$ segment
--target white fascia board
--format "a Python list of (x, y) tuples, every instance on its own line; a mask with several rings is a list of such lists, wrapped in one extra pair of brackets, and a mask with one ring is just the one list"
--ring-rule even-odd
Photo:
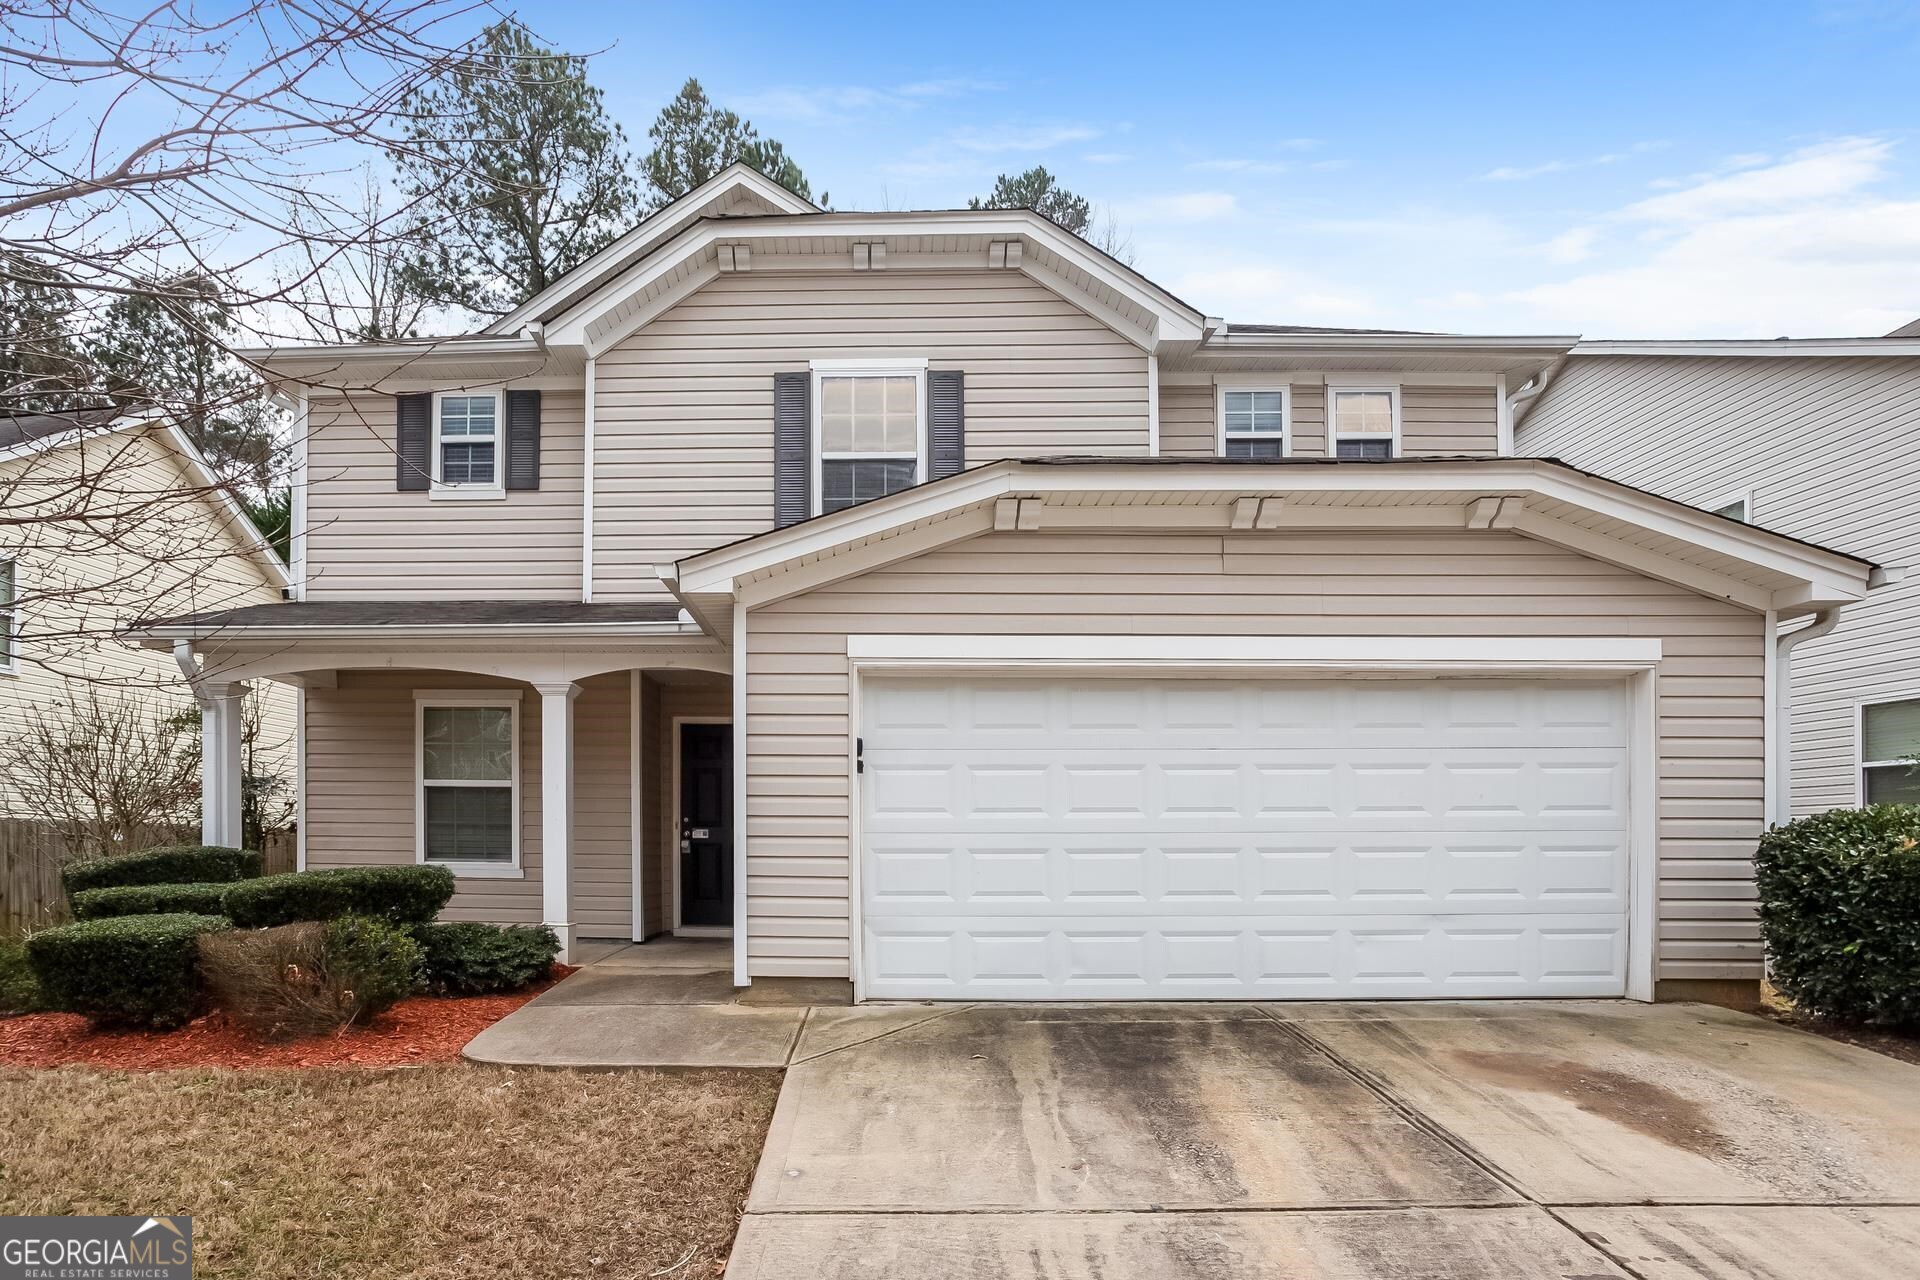
[(509, 335), (503, 336), (458, 336), (432, 340), (384, 343), (355, 343), (235, 349), (234, 354), (243, 361), (272, 370), (302, 364), (332, 365), (372, 360), (398, 360), (410, 366), (435, 359), (537, 355), (541, 354), (541, 342), (530, 336)]
[(130, 629), (126, 634), (148, 647), (170, 647), (175, 640), (217, 641), (223, 644), (310, 642), (352, 642), (463, 641), (516, 642), (545, 647), (611, 639), (629, 640), (662, 637), (675, 639), (702, 638), (699, 627), (676, 621), (566, 624), (497, 624), (480, 626), (455, 624), (401, 626), (385, 625), (323, 627), (291, 625), (172, 625)]
[(1474, 494), (1537, 494), (1633, 524), (1802, 582), (1819, 596), (1858, 599), (1867, 589), (1870, 567), (1866, 562), (1790, 540), (1533, 459), (1515, 458), (1470, 465), (1402, 463), (1374, 466), (1175, 467), (1118, 465), (1024, 466), (1010, 460), (985, 467), (679, 562), (675, 590), (684, 596), (733, 594), (740, 577), (797, 560), (827, 554), (847, 543), (1008, 495), (1119, 493), (1365, 492), (1386, 491)]
[[(951, 213), (933, 216), (812, 214), (799, 223), (787, 216), (698, 223), (654, 249), (650, 257), (632, 271), (576, 304), (548, 327), (546, 340), (555, 346), (604, 346), (606, 342), (590, 343), (589, 329), (597, 319), (639, 295), (690, 257), (703, 254), (717, 242), (748, 243), (801, 236), (883, 238), (890, 236), (1026, 236), (1040, 241), (1094, 279), (1154, 314), (1158, 320), (1157, 341), (1199, 341), (1201, 319), (1178, 300), (1131, 272), (1107, 263), (1079, 238), (1024, 210)], [(1041, 278), (1055, 289), (1072, 289), (1054, 273)]]
[(1200, 350), (1204, 353), (1218, 349), (1261, 349), (1411, 351), (1430, 350), (1452, 352), (1516, 353), (1525, 355), (1564, 354), (1578, 345), (1578, 336), (1542, 335), (1378, 335), (1354, 333), (1298, 334), (1233, 333), (1230, 327), (1227, 333), (1213, 335)]
[(1568, 353), (1575, 356), (1652, 356), (1764, 358), (1901, 357), (1920, 356), (1920, 338), (1855, 338), (1832, 338), (1757, 340), (1690, 340), (1654, 341), (1610, 340), (1577, 342)]
[(946, 664), (972, 663), (1053, 665), (1238, 663), (1348, 668), (1397, 665), (1490, 668), (1637, 669), (1655, 666), (1662, 657), (1662, 642), (1656, 638), (1586, 637), (1471, 637), (1104, 635), (1001, 635), (857, 634), (847, 636), (847, 655), (852, 661)]

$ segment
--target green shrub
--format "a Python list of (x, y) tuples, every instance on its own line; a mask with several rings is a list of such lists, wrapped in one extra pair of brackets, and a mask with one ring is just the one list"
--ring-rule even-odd
[(226, 883), (260, 877), (263, 863), (260, 852), (213, 846), (181, 846), (165, 847), (71, 863), (61, 869), (62, 886), (70, 900), (75, 894), (94, 889), (122, 886), (199, 883)]
[(1769, 830), (1761, 839), (1756, 855), (1760, 921), (1774, 982), (1808, 1012), (1891, 1025), (1920, 1024), (1920, 805), (1879, 805), (1815, 815)]
[(84, 1014), (99, 1024), (126, 1024), (161, 1028), (181, 1025), (192, 1017), (202, 1001), (196, 961), (199, 936), (228, 928), (228, 921), (216, 916), (180, 913), (176, 914), (114, 917), (79, 922), (38, 933), (26, 940), (27, 956), (47, 1002), (52, 1008)]
[(39, 986), (27, 958), (24, 941), (17, 938), (0, 939), (0, 1016), (36, 1012), (44, 1006)]
[(441, 994), (483, 994), (518, 990), (546, 977), (559, 951), (559, 941), (548, 926), (499, 926), (476, 923), (442, 923), (415, 927), (413, 933), (424, 953), (422, 981), (426, 989)]
[(423, 958), (421, 947), (407, 931), (383, 920), (351, 915), (335, 919), (326, 925), (325, 952), (327, 973), (350, 1004), (352, 1021), (362, 1021), (386, 1009), (411, 992)]
[(222, 899), (229, 886), (225, 884), (184, 884), (126, 885), (84, 890), (72, 895), (70, 905), (75, 918), (81, 920), (122, 916), (182, 913), (217, 915), (222, 914)]
[(302, 921), (325, 921), (348, 915), (366, 916), (398, 924), (424, 924), (431, 921), (452, 897), (455, 885), (453, 874), (442, 866), (414, 865), (347, 868), (290, 873), (246, 881), (229, 887), (223, 898), (223, 911), (238, 927), (267, 927)]

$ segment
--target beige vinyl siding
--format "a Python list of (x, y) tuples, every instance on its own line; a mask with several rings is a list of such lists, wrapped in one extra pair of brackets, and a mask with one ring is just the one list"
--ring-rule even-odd
[(1188, 458), (1211, 458), (1217, 455), (1218, 431), (1214, 400), (1214, 388), (1209, 384), (1169, 384), (1163, 381), (1159, 389), (1159, 416), (1160, 450), (1162, 456)]
[(1105, 325), (1018, 272), (899, 270), (824, 275), (744, 273), (720, 277), (596, 360), (596, 599), (663, 596), (653, 567), (767, 529), (772, 521), (772, 391), (775, 372), (805, 371), (813, 358), (925, 357), (931, 368), (964, 370), (968, 465), (1005, 458), (1061, 453), (1139, 455), (1147, 453), (1146, 354)]
[[(1920, 525), (1912, 517), (1920, 491), (1920, 358), (1876, 359), (1573, 357), (1516, 430), (1519, 453), (1552, 457), (1705, 508), (1750, 490), (1754, 523), (1891, 565), (1920, 565)], [(1920, 698), (1920, 578), (1874, 590), (1865, 601), (1847, 606), (1834, 633), (1793, 650), (1793, 811), (1799, 815), (1856, 803), (1856, 714), (1860, 702)]]
[(585, 938), (632, 938), (633, 835), (631, 818), (632, 774), (632, 732), (630, 672), (614, 672), (584, 680), (575, 707), (574, 847), (571, 862), (570, 894), (576, 935)]
[(583, 545), (582, 454), (584, 431), (584, 388), (577, 391), (542, 391), (541, 488), (511, 492), (498, 500), (436, 500), (428, 493), (395, 490), (395, 402), (392, 396), (366, 394), (314, 398), (308, 415), (307, 599), (579, 599)]
[[(408, 865), (417, 861), (417, 729), (415, 693), (439, 689), (500, 690), (509, 700), (517, 693), (520, 712), (520, 843), (523, 878), (462, 878), (443, 919), (535, 924), (541, 921), (541, 697), (526, 684), (458, 672), (343, 670), (337, 688), (307, 690), (307, 859), (309, 868), (367, 865)], [(629, 722), (630, 692), (625, 671), (585, 679), (575, 703), (575, 842), (572, 894), (577, 937), (629, 937), (631, 925)]]
[(1430, 387), (1404, 384), (1401, 391), (1402, 454), (1409, 457), (1461, 455), (1493, 455), (1498, 453), (1497, 399), (1493, 387)]
[[(126, 700), (156, 718), (188, 711), (193, 699), (170, 652), (143, 649), (113, 635), (119, 627), (142, 618), (275, 602), (281, 594), (235, 528), (180, 466), (163, 436), (127, 430), (0, 464), (0, 480), (12, 514), (24, 518), (46, 501), (71, 508), (79, 477), (111, 474), (114, 480), (90, 503), (91, 522), (29, 521), (12, 528), (0, 557), (13, 563), (23, 628), (14, 671), (0, 671), (0, 738), (22, 734), (34, 718), (93, 695), (108, 709)], [(294, 779), (294, 693), (288, 687), (263, 681), (253, 687), (259, 722), (256, 768), (285, 782), (290, 797)], [(0, 781), (0, 813), (33, 817), (25, 802)]]
[(1636, 636), (1661, 638), (1658, 774), (1660, 978), (1753, 978), (1759, 973), (1749, 857), (1762, 823), (1763, 619), (1758, 615), (1515, 534), (1262, 535), (990, 534), (757, 610), (748, 619), (748, 863), (750, 972), (761, 975), (849, 975), (848, 636), (857, 633)]
[(1325, 388), (1316, 384), (1296, 384), (1291, 388), (1289, 432), (1289, 449), (1292, 457), (1327, 457), (1325, 418)]

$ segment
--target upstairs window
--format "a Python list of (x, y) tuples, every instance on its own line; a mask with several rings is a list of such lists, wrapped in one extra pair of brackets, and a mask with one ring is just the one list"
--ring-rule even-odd
[(824, 370), (816, 363), (817, 449), (819, 513), (829, 513), (891, 494), (918, 484), (923, 475), (924, 405), (924, 369)]
[(1860, 761), (1860, 794), (1862, 803), (1920, 803), (1920, 734), (1920, 698), (1863, 705), (1860, 711), (1859, 739)]
[(435, 447), (436, 482), (442, 486), (484, 491), (499, 491), (502, 487), (499, 474), (500, 400), (497, 394), (448, 394), (436, 396), (435, 417)]
[(0, 560), (0, 674), (17, 670), (17, 637), (18, 629), (17, 582), (15, 562), (8, 560)]
[(1398, 451), (1399, 421), (1398, 391), (1391, 388), (1376, 389), (1330, 389), (1330, 430), (1333, 456), (1343, 459), (1381, 459), (1395, 457)]
[(511, 868), (517, 864), (518, 706), (509, 695), (442, 693), (419, 698), (419, 860), (481, 869)]
[(1283, 386), (1269, 389), (1224, 389), (1221, 393), (1221, 456), (1229, 458), (1278, 459), (1286, 456), (1289, 415), (1288, 392)]

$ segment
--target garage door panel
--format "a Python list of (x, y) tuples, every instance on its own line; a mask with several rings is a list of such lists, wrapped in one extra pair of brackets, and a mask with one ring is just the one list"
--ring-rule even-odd
[(1466, 915), (1443, 923), (1388, 925), (1340, 916), (1308, 924), (1227, 926), (1212, 917), (1163, 917), (1049, 928), (989, 917), (960, 917), (937, 929), (869, 927), (864, 934), (868, 996), (875, 998), (1193, 998), (1197, 999), (1432, 998), (1496, 995), (1602, 996), (1616, 994), (1625, 960), (1625, 929), (1554, 917), (1516, 920)]
[(1623, 913), (1628, 883), (1615, 832), (1594, 831), (1521, 833), (1504, 840), (1398, 839), (1389, 834), (1267, 833), (1257, 843), (1231, 842), (1201, 832), (1146, 841), (1085, 832), (1037, 838), (1031, 833), (969, 833), (962, 843), (949, 833), (895, 833), (867, 838), (866, 910), (889, 917), (943, 915), (972, 910), (1109, 915), (1155, 909), (1261, 915), (1288, 912), (1395, 914), (1410, 908), (1483, 912)]
[(864, 991), (875, 998), (1262, 998), (1621, 994), (1626, 972), (1629, 782), (1625, 697), (1619, 683), (1532, 681), (953, 680), (882, 678), (863, 687), (862, 894)]

